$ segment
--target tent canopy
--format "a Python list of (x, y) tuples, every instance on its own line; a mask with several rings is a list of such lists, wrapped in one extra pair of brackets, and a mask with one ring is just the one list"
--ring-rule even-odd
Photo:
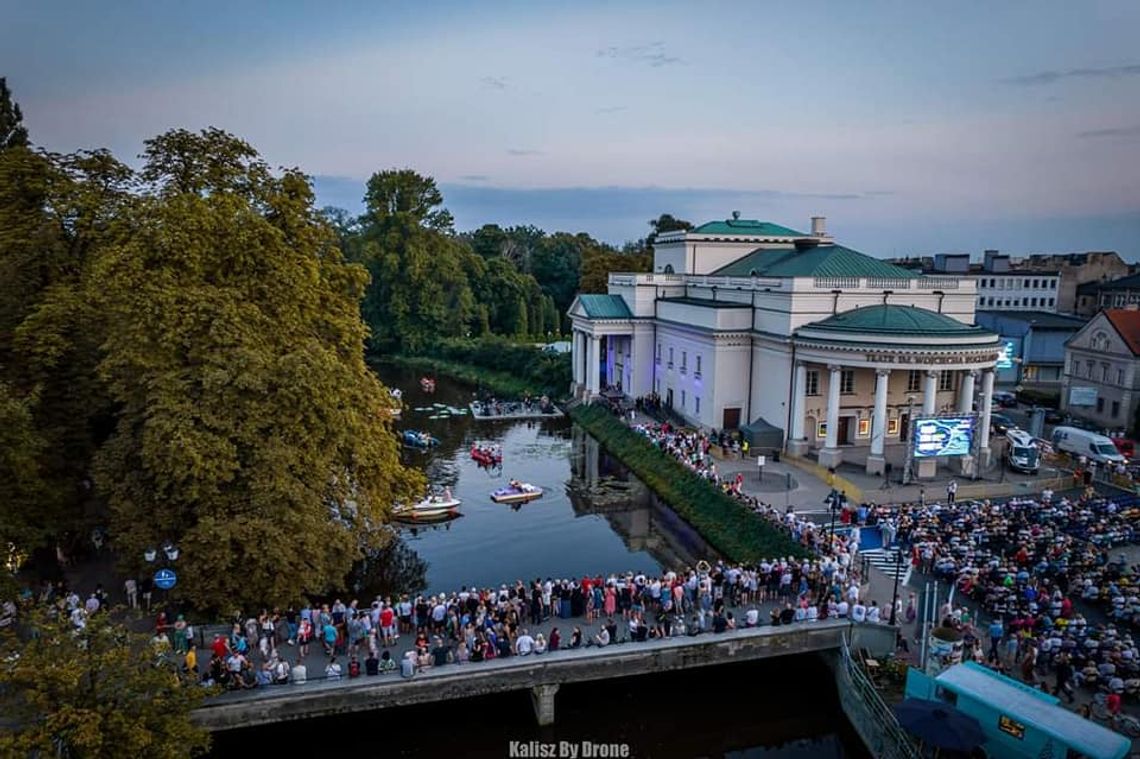
[(784, 436), (784, 430), (766, 422), (763, 418), (760, 418), (748, 425), (741, 427), (741, 433), (743, 437), (749, 444), (750, 449), (756, 450), (761, 449), (781, 450), (783, 446)]

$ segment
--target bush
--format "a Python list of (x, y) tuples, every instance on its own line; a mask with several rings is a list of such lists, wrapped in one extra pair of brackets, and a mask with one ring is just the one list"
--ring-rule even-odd
[(438, 372), (465, 381), (484, 386), (497, 394), (517, 397), (526, 393), (547, 395), (556, 398), (566, 396), (571, 380), (571, 359), (569, 353), (551, 353), (529, 344), (523, 344), (499, 336), (443, 339), (425, 347), (415, 355), (390, 357), (396, 362), (419, 370)]
[(807, 556), (809, 551), (791, 539), (790, 535), (752, 513), (747, 507), (712, 484), (690, 471), (640, 433), (630, 429), (605, 408), (598, 406), (581, 406), (570, 410), (571, 418), (591, 434), (676, 512), (698, 531), (705, 540), (728, 560), (751, 562), (779, 556)]

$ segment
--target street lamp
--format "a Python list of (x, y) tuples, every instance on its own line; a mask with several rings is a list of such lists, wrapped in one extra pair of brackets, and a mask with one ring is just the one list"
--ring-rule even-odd
[(902, 550), (896, 547), (896, 557), (890, 619), (890, 624), (894, 627), (897, 623), (897, 612), (898, 590), (899, 576), (901, 572), (903, 557)]
[(907, 420), (907, 449), (905, 459), (904, 469), (902, 475), (901, 482), (904, 486), (910, 483), (912, 463), (912, 455), (914, 444), (913, 436), (914, 424), (913, 410), (915, 398), (915, 394), (907, 394), (908, 409)]

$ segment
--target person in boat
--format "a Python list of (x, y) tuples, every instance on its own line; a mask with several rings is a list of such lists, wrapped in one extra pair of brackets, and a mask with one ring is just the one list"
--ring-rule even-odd
[(445, 487), (443, 494), (443, 501), (448, 502), (452, 500), (452, 494), (449, 487)]
[(508, 486), (512, 489), (517, 491), (521, 489), (521, 483), (517, 480), (513, 479), (509, 481)]

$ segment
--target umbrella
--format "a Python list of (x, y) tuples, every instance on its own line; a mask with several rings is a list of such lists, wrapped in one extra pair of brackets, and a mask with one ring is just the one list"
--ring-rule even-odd
[(978, 720), (941, 701), (930, 701), (921, 699), (909, 698), (894, 707), (900, 726), (927, 745), (940, 749), (967, 753), (985, 742), (985, 736)]

